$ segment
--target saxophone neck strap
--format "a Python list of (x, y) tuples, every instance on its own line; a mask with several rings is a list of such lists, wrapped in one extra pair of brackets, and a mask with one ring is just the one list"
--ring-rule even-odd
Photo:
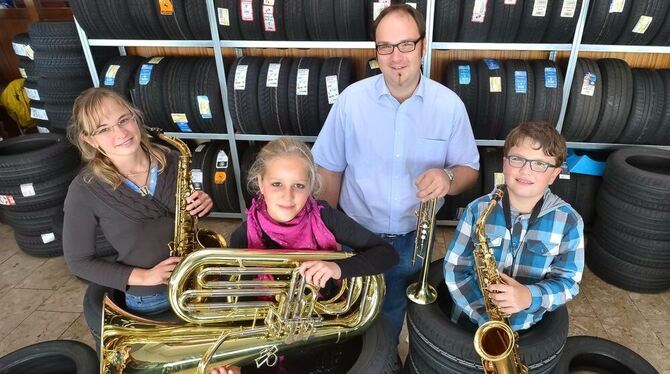
[[(509, 233), (512, 234), (512, 227), (513, 227), (511, 215), (511, 210), (509, 196), (507, 189), (507, 185), (504, 188), (504, 193), (502, 199), (503, 210), (507, 229), (511, 232)], [(544, 199), (544, 195), (535, 205), (532, 209), (528, 225), (528, 229), (536, 221), (543, 205)]]

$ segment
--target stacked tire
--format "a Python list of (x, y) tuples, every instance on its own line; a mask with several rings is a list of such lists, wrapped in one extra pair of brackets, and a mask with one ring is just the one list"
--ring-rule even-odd
[(628, 148), (616, 151), (608, 158), (602, 185), (597, 197), (596, 210), (597, 217), (593, 234), (588, 240), (586, 254), (586, 263), (593, 272), (608, 283), (627, 290), (643, 293), (655, 293), (664, 291), (670, 288), (670, 227), (667, 223), (670, 218), (670, 152), (664, 150), (649, 148)]
[(666, 46), (670, 44), (670, 22), (668, 22), (666, 14), (670, 8), (670, 2), (659, 0), (623, 1), (595, 0), (590, 2), (588, 15), (583, 35), (582, 42), (590, 44), (648, 45)]
[(40, 257), (49, 257), (63, 254), (59, 231), (54, 229), (53, 220), (60, 220), (63, 214), (62, 207), (70, 182), (77, 175), (80, 161), (78, 153), (62, 135), (54, 134), (33, 134), (8, 139), (0, 143), (0, 205), (3, 211), (5, 222), (13, 227), (16, 241), (21, 249), (28, 254)]
[[(36, 90), (38, 77), (34, 71), (34, 51), (30, 43), (30, 37), (28, 33), (18, 33), (12, 39), (12, 46), (15, 54), (19, 61), (19, 70), (20, 76), (24, 79), (23, 86), (26, 98), (22, 100), (29, 102), (34, 95), (29, 89)], [(30, 117), (30, 121), (24, 125), (32, 127), (36, 125), (36, 120)]]
[(212, 198), (215, 208), (214, 210), (220, 212), (240, 212), (238, 194), (236, 186), (236, 180), (228, 143), (213, 141), (199, 144), (193, 151), (193, 155), (191, 164), (192, 180), (194, 187), (207, 193)]

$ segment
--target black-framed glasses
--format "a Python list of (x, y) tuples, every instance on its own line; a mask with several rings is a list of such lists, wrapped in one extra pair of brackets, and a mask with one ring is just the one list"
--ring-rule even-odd
[(510, 166), (517, 168), (522, 168), (528, 163), (532, 171), (539, 172), (546, 172), (549, 167), (554, 168), (559, 166), (553, 165), (544, 161), (538, 160), (529, 160), (519, 156), (505, 156), (504, 158), (508, 160)]
[(414, 51), (418, 42), (424, 38), (420, 37), (415, 40), (403, 41), (399, 43), (393, 44), (382, 44), (376, 45), (376, 50), (379, 55), (387, 55), (392, 54), (396, 46), (400, 52), (404, 53), (408, 53)]
[(90, 134), (93, 136), (112, 134), (112, 130), (115, 126), (121, 128), (125, 127), (126, 125), (135, 120), (135, 115), (132, 113), (128, 113), (120, 118), (116, 125), (104, 125), (97, 128)]

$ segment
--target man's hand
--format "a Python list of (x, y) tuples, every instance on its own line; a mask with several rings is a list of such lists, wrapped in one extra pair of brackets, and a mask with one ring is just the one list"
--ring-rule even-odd
[(527, 308), (531, 305), (532, 297), (529, 289), (524, 285), (504, 273), (499, 273), (504, 283), (505, 284), (493, 284), (488, 286), (489, 295), (492, 302), (502, 310), (506, 314), (511, 315)]
[(304, 276), (307, 283), (320, 287), (325, 287), (327, 281), (332, 278), (335, 279), (340, 279), (341, 275), (341, 270), (337, 263), (325, 261), (306, 261), (300, 265), (299, 270), (300, 274)]
[(213, 206), (213, 202), (208, 194), (203, 191), (195, 190), (186, 198), (187, 204), (186, 208), (190, 215), (201, 217), (207, 215)]
[(433, 168), (434, 169), (429, 169), (424, 172), (416, 179), (415, 184), (418, 190), (417, 197), (423, 202), (436, 198), (445, 196), (449, 192), (451, 185), (451, 181), (443, 169)]

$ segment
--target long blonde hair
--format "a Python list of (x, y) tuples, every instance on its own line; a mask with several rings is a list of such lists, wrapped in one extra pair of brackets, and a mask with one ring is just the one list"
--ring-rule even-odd
[(297, 157), (305, 162), (308, 170), (308, 182), (311, 188), (310, 194), (317, 194), (321, 187), (320, 179), (317, 170), (311, 151), (307, 145), (303, 142), (286, 137), (279, 137), (266, 145), (262, 148), (248, 172), (247, 181), (247, 189), (253, 194), (259, 193), (258, 176), (264, 175), (268, 163), (274, 159), (282, 157)]
[(73, 113), (67, 128), (67, 137), (80, 151), (82, 159), (88, 163), (89, 170), (92, 175), (85, 175), (84, 180), (88, 183), (95, 177), (116, 189), (125, 179), (119, 172), (112, 162), (101, 149), (93, 146), (84, 140), (84, 136), (92, 136), (93, 132), (97, 129), (104, 114), (104, 100), (108, 98), (114, 101), (129, 111), (135, 118), (141, 135), (140, 140), (140, 147), (147, 154), (151, 161), (156, 161), (160, 171), (164, 170), (166, 163), (166, 156), (168, 149), (162, 146), (151, 143), (147, 133), (144, 129), (142, 113), (114, 91), (103, 88), (90, 88), (81, 93), (74, 102)]

